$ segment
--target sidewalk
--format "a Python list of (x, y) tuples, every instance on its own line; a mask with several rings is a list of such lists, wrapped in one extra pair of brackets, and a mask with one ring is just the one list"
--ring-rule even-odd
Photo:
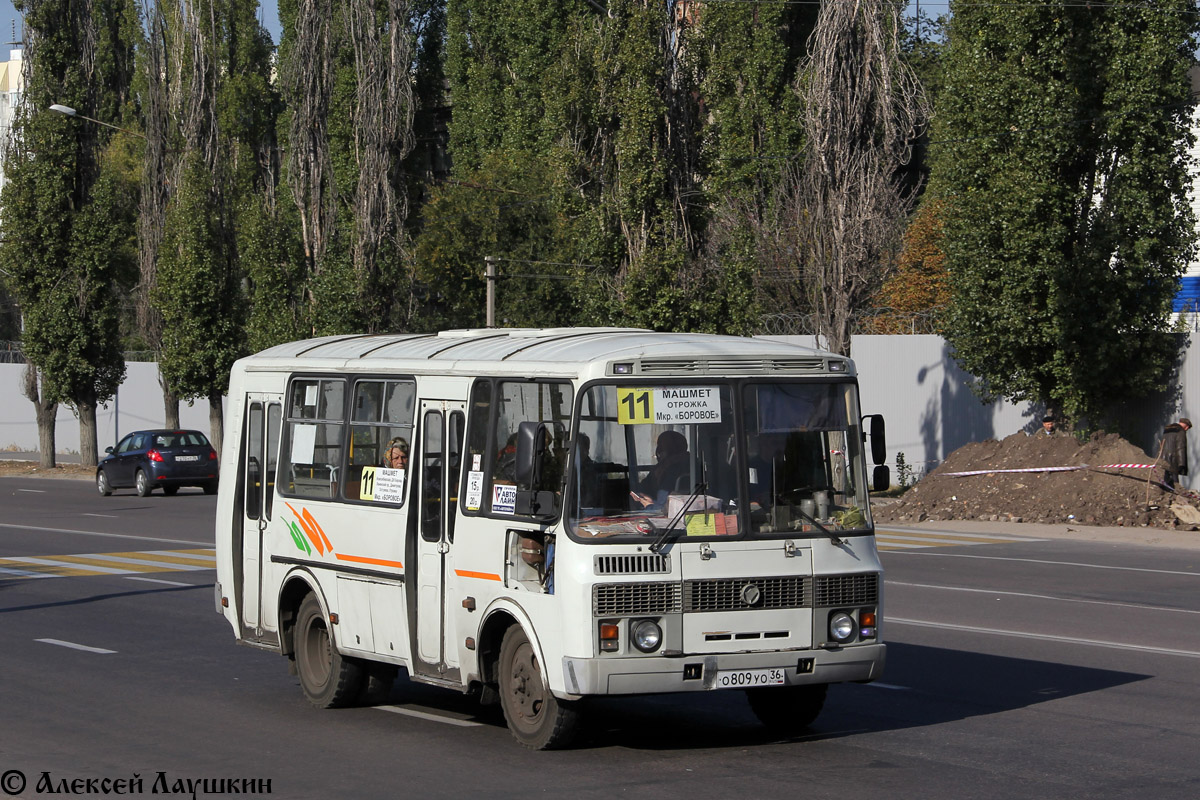
[(956, 520), (942, 520), (900, 524), (877, 523), (878, 530), (908, 530), (949, 532), (953, 531), (981, 534), (998, 534), (1036, 538), (1050, 538), (1109, 543), (1167, 547), (1194, 550), (1200, 550), (1200, 531), (1178, 531), (1147, 527), (1106, 527), (1083, 525), (1052, 525), (1046, 524)]

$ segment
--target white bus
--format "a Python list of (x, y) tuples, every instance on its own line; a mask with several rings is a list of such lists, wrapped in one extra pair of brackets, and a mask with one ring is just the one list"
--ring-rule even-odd
[[(236, 362), (232, 372), (216, 521), (217, 606), (240, 642), (286, 655), (309, 701), (322, 708), (385, 698), (401, 666), (413, 680), (473, 693), (486, 703), (500, 703), (513, 736), (531, 748), (566, 745), (588, 696), (743, 689), (760, 721), (784, 733), (806, 727), (820, 712), (829, 683), (876, 680), (886, 660), (881, 635), (882, 581), (868, 498), (868, 460), (883, 461), (882, 417), (861, 417), (853, 362), (841, 356), (766, 339), (605, 328), (456, 330), (437, 334), (336, 336), (281, 345)], [(887, 467), (876, 466), (874, 484), (887, 486)]]

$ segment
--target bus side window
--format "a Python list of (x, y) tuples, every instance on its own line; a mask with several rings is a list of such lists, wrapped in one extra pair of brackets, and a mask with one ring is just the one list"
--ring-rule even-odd
[[(573, 390), (568, 382), (501, 381), (498, 385), (498, 401), (496, 405), (493, 445), (497, 454), (494, 460), (492, 481), (489, 485), (494, 505), (491, 511), (496, 514), (521, 515), (514, 502), (517, 485), (515, 469), (517, 435), (523, 422), (544, 423), (548, 434), (537, 486), (522, 488), (552, 499), (545, 502), (539, 500), (535, 514), (538, 518), (555, 516), (561, 508), (569, 443), (567, 437), (573, 400)], [(498, 498), (505, 498), (505, 504), (500, 506)]]
[(287, 466), (285, 494), (316, 499), (332, 499), (337, 496), (340, 467), (342, 461), (344, 424), (343, 413), (345, 381), (340, 379), (313, 379), (294, 379), (291, 388), (288, 419), (285, 431), (285, 444), (287, 448)]

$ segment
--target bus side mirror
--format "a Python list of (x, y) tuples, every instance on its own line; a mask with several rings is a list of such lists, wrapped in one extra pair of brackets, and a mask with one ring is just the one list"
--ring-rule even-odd
[[(884, 417), (880, 414), (864, 415), (863, 421), (870, 420), (869, 431), (873, 464), (880, 465), (886, 462), (887, 454)], [(864, 437), (868, 435), (867, 427), (864, 426)]]
[(515, 480), (518, 488), (527, 490), (535, 488), (538, 483), (547, 447), (548, 433), (544, 423), (531, 421), (519, 423), (516, 447)]
[(881, 492), (887, 491), (890, 487), (890, 468), (886, 465), (879, 465), (874, 467), (872, 477), (872, 491)]

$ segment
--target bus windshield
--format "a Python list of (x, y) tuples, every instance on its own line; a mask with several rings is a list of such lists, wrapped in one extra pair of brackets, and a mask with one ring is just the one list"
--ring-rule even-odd
[(594, 385), (581, 395), (567, 523), (572, 534), (582, 541), (655, 540), (666, 535), (696, 537), (820, 536), (831, 531), (869, 531), (870, 523), (861, 429), (855, 387), (852, 382), (761, 381), (748, 379), (653, 386)]

